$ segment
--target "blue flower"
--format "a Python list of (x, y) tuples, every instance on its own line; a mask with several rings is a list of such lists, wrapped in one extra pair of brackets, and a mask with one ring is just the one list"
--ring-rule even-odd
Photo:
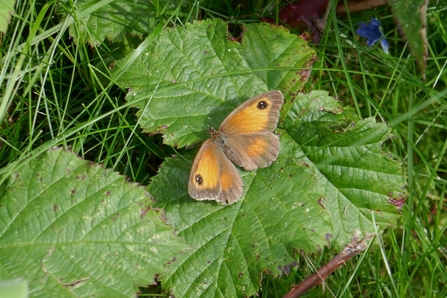
[(358, 23), (359, 27), (356, 32), (358, 35), (367, 39), (367, 46), (372, 47), (376, 42), (380, 41), (380, 43), (384, 52), (388, 54), (388, 43), (384, 37), (383, 33), (380, 29), (380, 22), (372, 16), (371, 22), (366, 24), (362, 22), (363, 23)]

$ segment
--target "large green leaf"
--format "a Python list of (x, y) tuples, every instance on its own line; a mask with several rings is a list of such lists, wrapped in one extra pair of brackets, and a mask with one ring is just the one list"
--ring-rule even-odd
[(0, 279), (22, 278), (29, 281), (29, 293), (34, 297), (65, 297), (70, 296), (85, 297), (89, 296), (106, 297), (133, 297), (140, 287), (154, 282), (155, 275), (161, 272), (165, 265), (181, 250), (187, 248), (184, 243), (174, 236), (172, 229), (164, 223), (162, 215), (152, 207), (152, 200), (143, 187), (127, 182), (124, 177), (83, 160), (60, 149), (56, 149), (26, 162), (0, 185)]
[(176, 157), (165, 162), (159, 174), (150, 186), (150, 191), (165, 210), (170, 223), (194, 248), (180, 255), (163, 277), (164, 286), (172, 289), (177, 297), (236, 297), (253, 295), (258, 291), (263, 271), (276, 276), (289, 271), (290, 266), (297, 265), (295, 253), (300, 250), (310, 252), (321, 250), (324, 245), (339, 249), (347, 243), (356, 228), (363, 233), (374, 232), (371, 212), (375, 212), (375, 221), (382, 229), (395, 223), (399, 213), (389, 199), (404, 196), (404, 179), (400, 165), (382, 152), (382, 144), (389, 136), (387, 125), (375, 123), (374, 119), (358, 120), (348, 112), (344, 112), (338, 104), (324, 92), (314, 92), (308, 95), (299, 95), (278, 132), (281, 140), (281, 153), (272, 166), (253, 172), (241, 172), (245, 186), (243, 198), (236, 204), (225, 206), (212, 202), (198, 202), (191, 199), (186, 191), (191, 163)]
[[(276, 28), (269, 24), (259, 24), (247, 25), (242, 44), (227, 38), (227, 25), (219, 20), (187, 24), (185, 28), (166, 29), (158, 38), (119, 79), (118, 83), (130, 89), (127, 99), (139, 109), (140, 123), (146, 131), (153, 133), (163, 133), (166, 144), (182, 146), (207, 138), (209, 126), (218, 127), (224, 117), (243, 101), (273, 87), (287, 91), (292, 94), (296, 93), (301, 89), (309, 74), (309, 68), (315, 59), (315, 53), (303, 41), (282, 28)], [(117, 68), (121, 67), (121, 62), (117, 62)]]
[[(374, 231), (371, 212), (375, 212), (376, 221), (382, 229), (396, 222), (398, 211), (389, 202), (390, 198), (404, 196), (404, 179), (400, 165), (382, 152), (382, 143), (390, 137), (388, 127), (371, 119), (359, 120), (350, 109), (344, 109), (324, 91), (297, 96), (308, 76), (310, 67), (315, 58), (314, 52), (301, 40), (284, 29), (265, 24), (246, 25), (241, 43), (229, 40), (224, 22), (216, 20), (199, 22), (180, 28), (166, 29), (118, 81), (122, 85), (131, 89), (126, 99), (139, 109), (140, 123), (149, 133), (164, 133), (165, 142), (171, 145), (184, 146), (208, 138), (207, 127), (217, 127), (232, 110), (248, 98), (267, 90), (278, 89), (284, 92), (286, 101), (283, 107), (278, 131), (281, 142), (280, 156), (270, 167), (250, 172), (241, 172), (245, 186), (241, 201), (229, 206), (224, 206), (214, 202), (195, 201), (188, 196), (187, 185), (193, 154), (166, 160), (148, 189), (164, 209), (168, 221), (193, 248), (179, 255), (162, 276), (163, 286), (179, 297), (237, 297), (254, 295), (259, 289), (263, 271), (276, 276), (287, 272), (297, 261), (295, 254), (299, 251), (314, 252), (326, 245), (339, 248), (349, 241), (355, 228), (364, 233)], [(124, 66), (119, 61), (117, 69)]]

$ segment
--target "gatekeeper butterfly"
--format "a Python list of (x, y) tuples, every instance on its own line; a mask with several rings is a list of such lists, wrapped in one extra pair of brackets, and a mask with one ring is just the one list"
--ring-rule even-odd
[(264, 93), (247, 100), (226, 117), (216, 132), (211, 126), (209, 130), (211, 137), (202, 145), (195, 158), (189, 178), (188, 191), (191, 197), (197, 200), (215, 200), (223, 204), (234, 203), (241, 197), (243, 190), (243, 182), (234, 164), (248, 171), (269, 166), (278, 156), (280, 143), (278, 136), (273, 133), (278, 123), (280, 109), (284, 101), (282, 93), (276, 90)]

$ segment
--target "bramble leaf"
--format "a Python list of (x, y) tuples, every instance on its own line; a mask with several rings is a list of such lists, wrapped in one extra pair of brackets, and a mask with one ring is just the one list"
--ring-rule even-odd
[[(118, 80), (119, 85), (130, 89), (126, 99), (139, 109), (138, 115), (140, 123), (144, 130), (151, 133), (163, 133), (165, 144), (182, 147), (207, 138), (209, 126), (218, 127), (224, 117), (246, 99), (275, 87), (295, 95), (302, 87), (310, 73), (310, 68), (315, 58), (315, 52), (306, 45), (304, 41), (289, 33), (286, 29), (275, 27), (267, 23), (247, 25), (244, 34), (242, 44), (227, 38), (227, 25), (220, 20), (211, 20), (186, 24), (186, 28), (166, 29), (157, 39)], [(122, 62), (118, 62), (116, 69), (119, 69)]]
[(116, 297), (120, 296), (133, 297), (138, 290), (138, 286), (143, 286), (154, 282), (155, 275), (161, 272), (165, 264), (171, 261), (178, 252), (188, 248), (180, 238), (175, 237), (171, 228), (166, 224), (160, 212), (152, 207), (152, 200), (143, 187), (127, 182), (123, 176), (78, 158), (75, 154), (66, 152), (61, 149), (55, 149), (26, 162), (0, 185), (0, 277), (7, 279), (21, 278), (29, 282), (29, 294), (34, 297), (101, 296)]
[[(372, 213), (381, 229), (397, 223), (398, 210), (390, 200), (405, 197), (404, 180), (400, 163), (389, 158), (382, 150), (382, 143), (390, 137), (389, 129), (383, 124), (378, 124), (371, 118), (359, 121), (349, 109), (344, 110), (325, 92), (313, 92), (296, 98), (285, 119), (279, 126), (281, 149), (278, 159), (269, 167), (250, 172), (240, 171), (245, 185), (243, 196), (239, 202), (229, 206), (223, 206), (214, 202), (195, 201), (188, 196), (187, 185), (193, 157), (175, 158), (166, 161), (149, 189), (157, 201), (157, 205), (164, 208), (169, 222), (193, 248), (179, 256), (176, 261), (168, 266), (169, 271), (162, 276), (164, 287), (171, 289), (176, 296), (213, 297), (237, 297), (254, 295), (259, 289), (263, 271), (276, 276), (289, 272), (291, 266), (297, 266), (295, 254), (299, 251), (314, 252), (328, 246), (340, 249), (347, 243), (357, 228), (362, 234), (374, 232)], [(292, 98), (286, 96), (287, 102)]]
[(281, 111), (281, 118), (277, 131), (280, 136), (281, 150), (277, 160), (269, 167), (250, 172), (240, 171), (245, 185), (242, 199), (233, 205), (224, 206), (214, 202), (193, 200), (188, 196), (187, 185), (193, 154), (166, 160), (148, 189), (157, 201), (156, 206), (163, 208), (168, 221), (192, 248), (178, 256), (161, 276), (163, 286), (178, 297), (235, 297), (256, 295), (264, 271), (276, 276), (289, 272), (290, 268), (297, 265), (295, 255), (298, 251), (313, 252), (328, 246), (339, 248), (348, 242), (356, 228), (363, 233), (373, 232), (372, 213), (380, 227), (384, 228), (396, 222), (398, 211), (389, 199), (405, 197), (404, 179), (400, 165), (382, 152), (382, 143), (390, 137), (389, 130), (384, 124), (378, 124), (372, 119), (359, 120), (351, 108), (344, 108), (325, 92), (315, 92), (305, 95), (299, 93), (308, 77), (310, 67), (315, 58), (314, 52), (301, 40), (284, 29), (265, 24), (246, 25), (241, 44), (226, 38), (227, 27), (221, 20), (197, 22), (181, 28), (166, 29), (138, 60), (119, 79), (119, 83), (130, 88), (127, 100), (139, 109), (139, 122), (148, 133), (163, 133), (165, 143), (181, 147), (208, 138), (207, 127), (218, 127), (223, 119), (236, 107), (249, 98), (268, 90), (283, 90), (286, 101)]

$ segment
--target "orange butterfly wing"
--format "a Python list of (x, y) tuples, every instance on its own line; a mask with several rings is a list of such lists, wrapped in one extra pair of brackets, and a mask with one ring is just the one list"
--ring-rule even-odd
[(279, 152), (279, 138), (272, 132), (276, 127), (278, 122), (280, 109), (284, 101), (281, 91), (270, 91), (248, 100), (233, 111), (224, 121), (220, 126), (220, 130), (224, 136), (226, 145), (222, 147), (225, 154), (231, 161), (247, 170), (252, 170), (270, 165), (276, 159)]
[(282, 93), (279, 91), (274, 90), (262, 94), (252, 98), (243, 103), (227, 116), (220, 126), (219, 130), (227, 135), (254, 134), (273, 131), (277, 125), (279, 117), (279, 111), (284, 101)]
[(226, 202), (231, 203), (237, 200), (242, 195), (243, 184), (242, 180), (234, 165), (230, 161), (216, 145), (213, 139), (208, 139), (202, 146), (196, 156), (190, 175), (188, 186), (188, 191), (191, 197), (198, 200), (217, 200), (225, 204)]

